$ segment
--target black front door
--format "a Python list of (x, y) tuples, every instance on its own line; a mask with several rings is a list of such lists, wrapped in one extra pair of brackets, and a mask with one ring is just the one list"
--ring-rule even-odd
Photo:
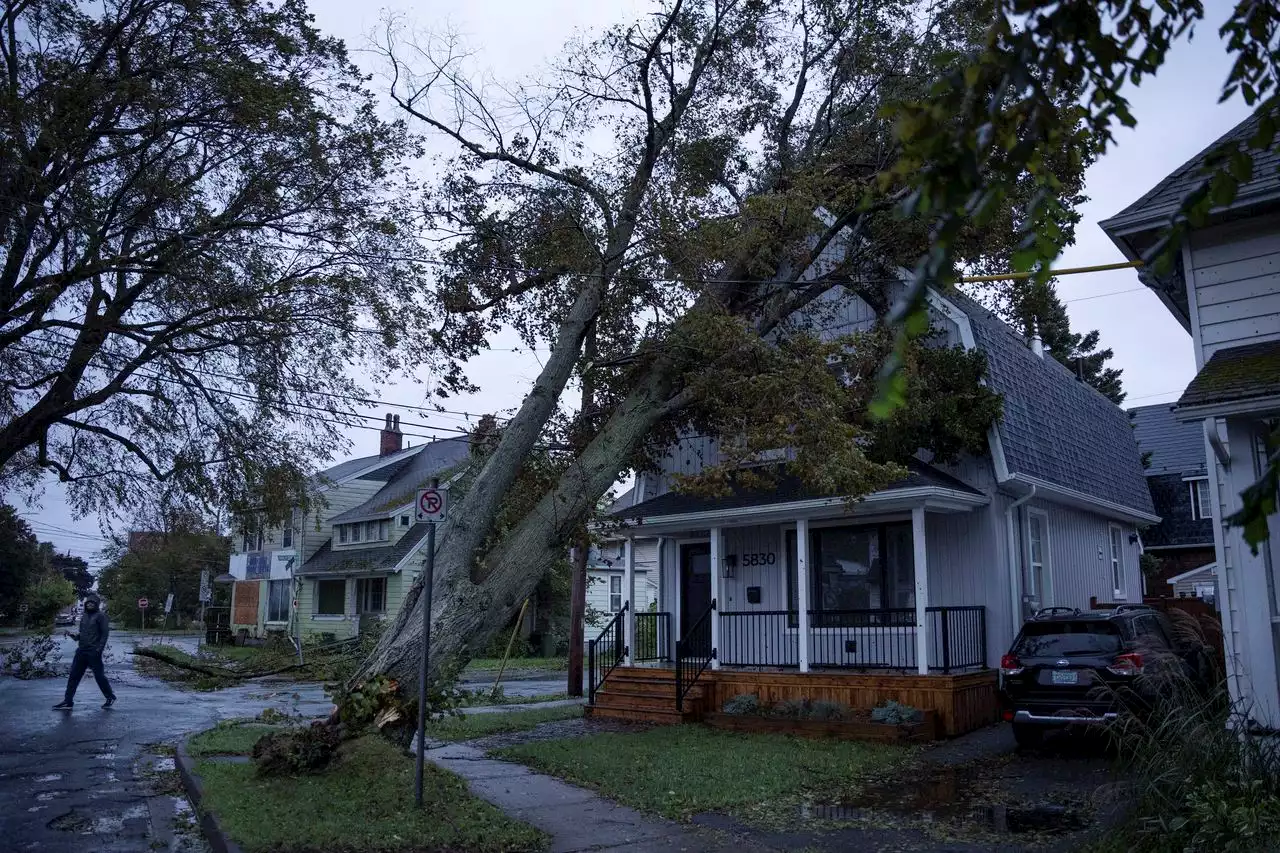
[(686, 636), (693, 625), (709, 608), (711, 601), (711, 565), (710, 542), (681, 545), (681, 637)]

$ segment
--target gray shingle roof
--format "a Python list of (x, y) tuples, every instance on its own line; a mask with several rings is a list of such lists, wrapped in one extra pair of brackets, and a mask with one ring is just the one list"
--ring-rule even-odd
[(1142, 530), (1142, 539), (1145, 546), (1155, 548), (1175, 546), (1202, 545), (1212, 548), (1214, 544), (1213, 525), (1212, 518), (1194, 519), (1192, 514), (1191, 490), (1182, 473), (1175, 472), (1150, 476), (1148, 480), (1154, 503), (1161, 518), (1160, 523)]
[(1147, 514), (1154, 514), (1138, 450), (1126, 413), (1090, 385), (1081, 381), (1048, 353), (1042, 358), (1031, 352), (1019, 334), (974, 300), (954, 290), (945, 295), (970, 318), (976, 345), (988, 355), (988, 385), (1003, 396), (1003, 415), (997, 426), (1009, 473), (1027, 475)]
[[(680, 493), (672, 491), (635, 505), (616, 510), (610, 514), (620, 518), (636, 518), (687, 514), (794, 502), (833, 496), (816, 493), (806, 488), (797, 477), (784, 474), (778, 478), (775, 488), (765, 491), (748, 489), (737, 486), (730, 475), (731, 494), (724, 497), (707, 497)], [(906, 465), (910, 472), (907, 477), (889, 485), (878, 493), (925, 486), (933, 486), (976, 494), (982, 494), (959, 479), (917, 460), (910, 460)]]
[[(316, 475), (318, 479), (335, 482), (355, 474), (380, 462), (398, 457), (402, 463), (415, 455), (422, 448), (418, 447), (405, 449), (391, 456), (383, 457), (377, 454), (348, 460), (331, 467), (320, 472)], [(381, 468), (375, 472), (371, 472), (369, 476), (373, 479), (382, 479), (386, 476), (383, 472), (396, 470), (394, 465)]]
[[(1219, 146), (1226, 143), (1235, 143), (1242, 147), (1257, 130), (1259, 113), (1254, 113), (1212, 143), (1159, 182), (1156, 186), (1111, 218), (1099, 224), (1107, 233), (1128, 231), (1144, 226), (1160, 225), (1179, 209), (1182, 199), (1202, 178), (1200, 172), (1208, 155)], [(1254, 154), (1253, 178), (1239, 187), (1233, 208), (1245, 206), (1262, 196), (1268, 197), (1280, 190), (1280, 147), (1273, 147), (1270, 151)]]
[(1172, 404), (1166, 403), (1133, 408), (1128, 412), (1140, 453), (1151, 453), (1149, 464), (1145, 471), (1147, 476), (1170, 473), (1185, 474), (1203, 473), (1207, 467), (1202, 424), (1195, 422), (1182, 422), (1175, 416)]
[(393, 476), (378, 492), (361, 504), (334, 517), (330, 523), (344, 523), (385, 516), (388, 512), (413, 501), (416, 497), (418, 490), (426, 486), (431, 477), (438, 476), (466, 461), (470, 455), (470, 441), (466, 436), (432, 442), (414, 449), (418, 452), (398, 467)]
[(1269, 341), (1216, 351), (1185, 390), (1177, 404), (1179, 408), (1266, 398), (1280, 395), (1280, 341)]
[(333, 550), (332, 540), (328, 541), (309, 559), (296, 574), (303, 576), (329, 574), (347, 575), (391, 571), (426, 535), (428, 524), (418, 523), (409, 528), (397, 542), (387, 546)]

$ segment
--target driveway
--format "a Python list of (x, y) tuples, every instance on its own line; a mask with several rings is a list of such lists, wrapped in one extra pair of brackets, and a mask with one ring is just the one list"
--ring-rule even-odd
[[(264, 680), (214, 692), (189, 692), (136, 672), (129, 653), (135, 643), (169, 642), (193, 650), (197, 638), (160, 639), (113, 631), (107, 654), (107, 674), (120, 701), (110, 710), (100, 709), (102, 699), (89, 672), (81, 683), (73, 712), (55, 712), (50, 708), (61, 699), (65, 678), (24, 681), (0, 676), (0, 849), (80, 853), (142, 853), (172, 847), (169, 827), (160, 826), (163, 817), (156, 814), (153, 782), (146, 776), (146, 745), (174, 741), (226, 718), (255, 716), (267, 708), (312, 717), (327, 715), (331, 705), (320, 686)], [(73, 643), (63, 640), (64, 666), (70, 659)]]

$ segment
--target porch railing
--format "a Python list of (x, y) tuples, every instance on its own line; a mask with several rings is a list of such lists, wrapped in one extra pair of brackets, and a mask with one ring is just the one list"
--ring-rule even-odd
[(709, 606), (694, 623), (685, 636), (676, 642), (676, 707), (678, 712), (683, 712), (685, 698), (698, 679), (717, 654), (712, 642), (711, 621), (711, 614), (717, 607), (717, 601), (713, 598)]
[(671, 614), (667, 612), (639, 612), (634, 615), (635, 622), (634, 633), (634, 647), (632, 651), (632, 658), (634, 662), (667, 661), (672, 660), (671, 637)]
[[(723, 665), (798, 668), (800, 643), (808, 641), (811, 668), (837, 668), (875, 670), (917, 670), (916, 613), (914, 608), (809, 611), (810, 637), (800, 638), (796, 611), (733, 611), (720, 613), (721, 635), (717, 658)], [(943, 673), (986, 666), (986, 627), (984, 606), (948, 606), (926, 608), (928, 636), (928, 668)]]
[(594, 705), (597, 691), (606, 678), (621, 662), (625, 657), (627, 652), (625, 641), (625, 620), (629, 607), (629, 602), (625, 602), (596, 638), (588, 642), (588, 702)]

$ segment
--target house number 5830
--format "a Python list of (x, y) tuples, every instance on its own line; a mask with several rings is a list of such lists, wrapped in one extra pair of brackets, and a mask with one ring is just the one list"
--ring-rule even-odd
[(742, 555), (742, 566), (764, 566), (773, 565), (777, 562), (775, 553), (747, 553)]

